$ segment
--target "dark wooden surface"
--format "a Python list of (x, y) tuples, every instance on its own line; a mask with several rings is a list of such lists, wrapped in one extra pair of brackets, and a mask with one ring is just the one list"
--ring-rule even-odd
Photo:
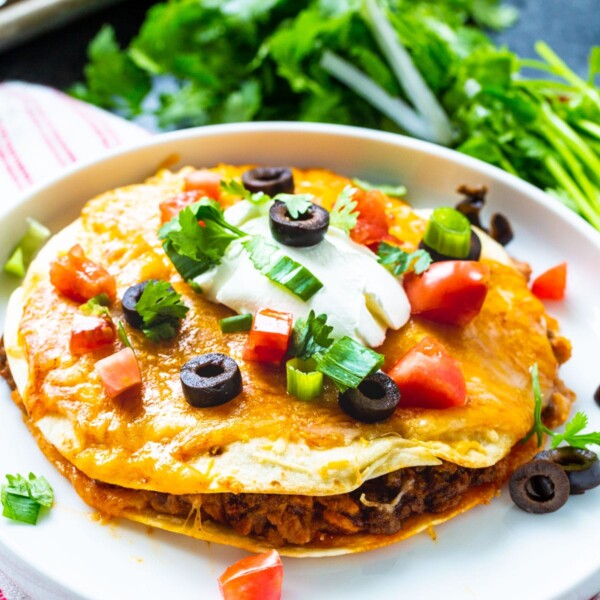
[[(153, 0), (124, 0), (120, 3), (43, 35), (12, 49), (0, 54), (0, 80), (21, 80), (46, 84), (64, 88), (82, 79), (82, 70), (86, 60), (86, 46), (104, 23), (111, 23), (116, 29), (119, 40), (124, 44), (134, 35), (142, 21), (147, 8), (153, 4)], [(534, 56), (533, 46), (536, 40), (542, 39), (549, 43), (567, 63), (583, 76), (587, 73), (587, 59), (591, 46), (600, 44), (600, 0), (509, 0), (521, 10), (521, 17), (516, 26), (495, 37), (523, 56)]]

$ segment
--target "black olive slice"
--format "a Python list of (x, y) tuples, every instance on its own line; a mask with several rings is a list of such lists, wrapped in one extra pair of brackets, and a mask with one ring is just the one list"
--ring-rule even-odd
[(461, 260), (476, 261), (480, 260), (482, 248), (481, 241), (478, 235), (472, 228), (471, 233), (469, 255), (463, 259), (458, 259), (455, 257), (446, 256), (431, 248), (422, 240), (419, 244), (419, 248), (427, 251), (430, 255), (433, 261), (434, 262), (438, 262), (452, 260)]
[(485, 199), (487, 192), (487, 187), (482, 185), (478, 186), (471, 186), (464, 184), (457, 189), (457, 192), (462, 194), (466, 197), (454, 207), (465, 216), (471, 224), (485, 231), (485, 229), (482, 225), (480, 219), (480, 213), (485, 204)]
[(587, 490), (591, 489), (600, 485), (600, 461), (595, 453), (591, 451), (570, 446), (566, 446), (540, 452), (534, 459), (546, 460), (554, 463), (561, 467), (566, 473), (569, 479), (571, 494), (582, 494)]
[(490, 229), (489, 233), (492, 238), (503, 246), (506, 246), (514, 237), (511, 225), (506, 217), (498, 212), (492, 215), (490, 223)]
[(221, 405), (231, 400), (242, 392), (242, 380), (240, 371), (236, 362), (227, 355), (219, 353), (208, 353), (194, 358), (185, 363), (181, 369), (180, 376), (183, 392), (188, 403), (195, 407), (211, 407)]
[(356, 420), (368, 423), (373, 423), (383, 421), (390, 418), (400, 401), (400, 392), (394, 381), (384, 373), (379, 371), (363, 379), (357, 388), (348, 390), (340, 394), (338, 400), (341, 409)]
[(318, 205), (312, 203), (306, 212), (302, 213), (295, 219), (291, 217), (284, 202), (276, 200), (272, 205), (269, 212), (271, 233), (274, 239), (284, 245), (298, 247), (307, 247), (316, 245), (322, 241), (327, 231), (329, 224), (329, 212)]
[[(143, 325), (143, 319), (137, 311), (136, 309), (136, 305), (148, 284), (152, 282), (156, 282), (156, 280), (146, 280), (128, 288), (124, 294), (122, 300), (122, 307), (125, 319), (132, 327), (141, 329)], [(169, 291), (173, 292), (173, 288), (169, 286)]]
[(512, 500), (520, 508), (528, 513), (542, 514), (556, 511), (565, 504), (569, 496), (570, 490), (569, 479), (561, 467), (554, 463), (546, 460), (533, 460), (518, 468), (513, 474), (509, 483), (509, 489)]
[(594, 394), (594, 400), (598, 407), (599, 406), (600, 408), (600, 385), (599, 385)]
[(244, 172), (242, 176), (242, 183), (246, 189), (253, 193), (262, 192), (272, 197), (280, 193), (288, 193), (290, 194), (294, 192), (294, 185), (293, 174), (289, 168), (281, 167), (258, 167)]

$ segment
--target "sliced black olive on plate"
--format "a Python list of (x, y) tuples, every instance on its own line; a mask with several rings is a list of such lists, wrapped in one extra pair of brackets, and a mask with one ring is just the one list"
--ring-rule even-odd
[(556, 464), (564, 470), (568, 477), (570, 484), (570, 494), (581, 494), (588, 490), (600, 485), (600, 461), (595, 453), (589, 450), (567, 446), (557, 448), (543, 451), (536, 455), (535, 459), (542, 460), (546, 460)]
[(211, 407), (221, 405), (231, 400), (240, 394), (242, 390), (242, 379), (238, 365), (233, 359), (223, 353), (209, 353), (195, 357), (183, 365), (180, 372), (180, 377), (184, 395), (188, 403), (195, 407)]
[(284, 245), (298, 247), (307, 247), (316, 245), (322, 241), (327, 231), (329, 224), (329, 215), (328, 211), (311, 202), (308, 209), (296, 218), (291, 217), (284, 202), (277, 200), (272, 205), (269, 212), (271, 233), (274, 239)]
[(288, 193), (290, 194), (294, 192), (294, 185), (293, 174), (289, 168), (281, 167), (258, 167), (244, 172), (242, 176), (242, 182), (245, 188), (253, 193), (262, 192), (272, 197), (280, 193)]
[(560, 466), (547, 460), (533, 460), (518, 468), (513, 474), (509, 483), (509, 492), (514, 503), (523, 510), (530, 513), (543, 514), (556, 511), (566, 503), (570, 493), (569, 478)]
[[(122, 307), (125, 319), (133, 328), (141, 329), (143, 325), (143, 321), (142, 317), (136, 309), (136, 306), (148, 284), (149, 284), (158, 280), (146, 280), (128, 288), (124, 294), (122, 300)], [(174, 292), (173, 287), (169, 286), (169, 291)]]
[(514, 237), (511, 225), (506, 217), (498, 212), (492, 215), (490, 223), (490, 232), (489, 230), (490, 237), (503, 246), (506, 246)]
[(600, 407), (600, 385), (599, 385), (594, 394), (594, 400), (597, 406)]
[(349, 389), (339, 395), (338, 401), (342, 410), (350, 416), (359, 421), (367, 423), (373, 423), (383, 421), (390, 418), (400, 401), (400, 392), (394, 381), (384, 373), (380, 371), (368, 376), (354, 389)]

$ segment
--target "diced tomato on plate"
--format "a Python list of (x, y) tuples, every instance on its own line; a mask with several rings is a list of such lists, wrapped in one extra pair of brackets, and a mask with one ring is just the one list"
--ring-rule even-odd
[(100, 360), (95, 363), (95, 369), (98, 373), (109, 397), (114, 398), (118, 396), (124, 392), (140, 385), (142, 380), (137, 360), (131, 348), (128, 347), (118, 352)]
[(105, 346), (112, 343), (116, 336), (116, 330), (112, 321), (109, 317), (99, 316), (89, 316), (81, 314), (76, 314), (73, 320), (70, 338), (70, 349), (73, 354), (84, 354)]
[(200, 196), (207, 196), (218, 201), (220, 198), (220, 185), (222, 177), (219, 173), (205, 169), (197, 170), (185, 176), (185, 192), (194, 191), (200, 192)]
[(260, 362), (279, 364), (287, 351), (292, 331), (293, 319), (292, 314), (265, 308), (256, 312), (243, 354), (244, 360)]
[(535, 279), (532, 285), (532, 293), (540, 299), (560, 300), (564, 298), (566, 289), (567, 269), (567, 263), (562, 263), (550, 269), (543, 273)]
[(399, 242), (389, 235), (390, 220), (386, 212), (386, 203), (384, 194), (377, 190), (366, 191), (362, 190), (358, 190), (353, 196), (353, 200), (357, 202), (355, 210), (359, 213), (356, 226), (351, 230), (350, 235), (352, 240), (360, 244), (368, 246), (372, 246), (382, 241)]
[(244, 558), (227, 568), (218, 580), (223, 599), (228, 600), (280, 600), (283, 576), (283, 567), (280, 557), (275, 549), (265, 553)]

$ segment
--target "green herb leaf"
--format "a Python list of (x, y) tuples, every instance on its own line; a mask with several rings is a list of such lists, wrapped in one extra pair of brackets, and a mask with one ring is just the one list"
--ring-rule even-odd
[(222, 180), (220, 184), (221, 190), (229, 194), (240, 197), (243, 199), (259, 205), (263, 204), (271, 199), (268, 195), (263, 192), (259, 192), (253, 193), (246, 189), (241, 182), (233, 179), (229, 180)]
[(378, 248), (378, 255), (380, 264), (384, 265), (388, 270), (396, 276), (399, 276), (412, 269), (416, 274), (420, 274), (426, 271), (432, 263), (432, 258), (426, 250), (417, 250), (411, 253), (406, 252), (399, 248), (381, 241)]
[(110, 299), (106, 293), (101, 293), (80, 306), (80, 311), (89, 316), (110, 316), (110, 312), (108, 308), (110, 305)]
[(148, 338), (155, 342), (172, 339), (175, 335), (181, 319), (185, 317), (189, 309), (181, 300), (181, 295), (172, 289), (169, 283), (165, 281), (151, 281), (145, 288), (136, 305), (136, 309), (143, 320), (142, 331)]
[(119, 320), (117, 327), (117, 335), (120, 341), (127, 347), (133, 350), (133, 348), (124, 326), (123, 321)]
[(577, 412), (571, 420), (566, 423), (564, 433), (553, 433), (552, 448), (558, 447), (561, 443), (565, 442), (571, 446), (584, 449), (589, 445), (600, 445), (600, 432), (580, 433), (588, 426), (588, 418), (586, 414), (582, 412)]
[(350, 388), (356, 388), (365, 377), (379, 369), (383, 364), (384, 356), (362, 345), (346, 335), (337, 341), (324, 353), (314, 355), (317, 370), (330, 378), (342, 393)]
[(27, 479), (21, 475), (6, 475), (8, 483), (1, 486), (0, 497), (3, 508), (3, 516), (18, 521), (36, 525), (41, 507), (51, 508), (54, 501), (54, 493), (48, 481), (42, 476), (36, 476), (31, 472)]
[(280, 201), (285, 203), (287, 211), (292, 219), (296, 219), (301, 215), (307, 212), (312, 204), (314, 197), (312, 194), (285, 194), (281, 193), (276, 195), (273, 199), (275, 201)]
[(350, 186), (346, 186), (339, 195), (330, 214), (330, 225), (338, 228), (348, 233), (356, 226), (359, 213), (355, 211), (357, 204), (353, 197), (357, 189)]
[(332, 326), (327, 325), (327, 314), (321, 314), (317, 316), (312, 309), (306, 319), (299, 318), (295, 322), (292, 335), (290, 354), (303, 360), (307, 360), (317, 353), (321, 353), (325, 351), (330, 347), (334, 340), (329, 337), (333, 330)]
[(278, 247), (268, 242), (260, 234), (241, 242), (255, 267), (270, 280), (280, 285), (306, 302), (323, 287), (323, 283), (302, 265), (281, 252)]
[(363, 180), (356, 178), (355, 177), (352, 181), (356, 186), (365, 191), (379, 191), (391, 197), (402, 197), (406, 195), (407, 191), (406, 187), (402, 185), (393, 186), (391, 185), (375, 185)]
[(535, 404), (534, 407), (534, 423), (527, 435), (523, 438), (522, 443), (526, 443), (533, 435), (536, 435), (538, 447), (542, 445), (544, 432), (545, 433), (552, 436), (553, 432), (544, 425), (542, 421), (542, 415), (543, 401), (539, 381), (538, 366), (536, 362), (531, 369), (532, 384)]

